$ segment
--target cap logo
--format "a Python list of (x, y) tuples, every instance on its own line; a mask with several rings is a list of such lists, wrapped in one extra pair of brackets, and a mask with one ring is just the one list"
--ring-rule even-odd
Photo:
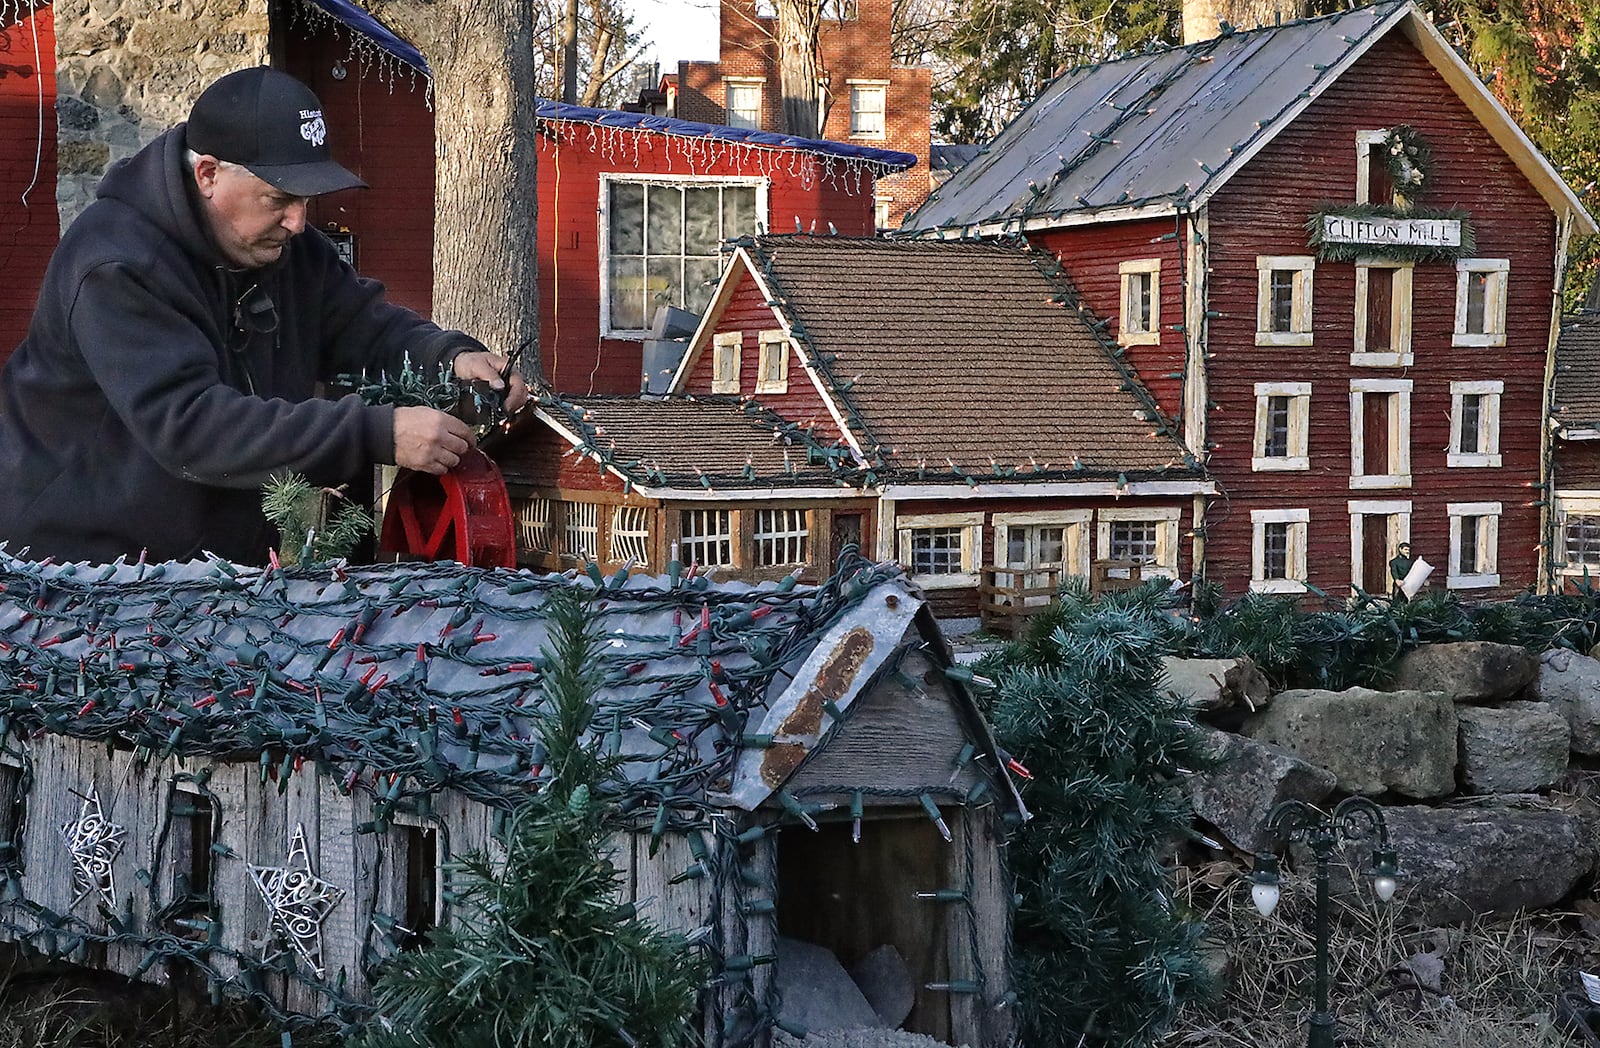
[(326, 138), (326, 127), (320, 110), (302, 110), (300, 115), (303, 119), (300, 129), (301, 137), (316, 147), (322, 147)]

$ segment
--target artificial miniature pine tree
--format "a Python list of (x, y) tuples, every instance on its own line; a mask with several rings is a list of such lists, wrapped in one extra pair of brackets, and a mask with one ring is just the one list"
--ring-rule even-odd
[(362, 1048), (482, 1048), (491, 1044), (500, 1048), (633, 1048), (636, 1044), (664, 1048), (693, 1043), (697, 993), (705, 972), (682, 938), (658, 932), (618, 903), (619, 874), (605, 853), (616, 809), (605, 790), (619, 766), (588, 731), (601, 678), (599, 641), (590, 628), (585, 602), (567, 590), (552, 596), (542, 690), (548, 708), (538, 730), (547, 753), (548, 783), (514, 810), (507, 826), (503, 864), (477, 853), (454, 867), (451, 886), (457, 906), (451, 926), (430, 931), (424, 949), (392, 957), (375, 985), (379, 1015), (359, 1042)]
[(1209, 764), (1198, 729), (1187, 720), (1186, 706), (1157, 688), (1162, 655), (1171, 653), (1188, 624), (1172, 613), (1162, 582), (1095, 603), (1073, 588), (1037, 623), (1028, 640), (993, 658), (984, 670), (997, 681), (990, 712), (1000, 743), (1032, 773), (1022, 792), (1035, 817), (1010, 845), (1009, 856), (1021, 901), (1014, 918), (1014, 953), (1022, 1019), (1022, 1041), (1031, 1046), (1130, 1046), (1147, 1044), (1169, 1024), (1179, 1004), (1207, 989), (1195, 949), (1203, 927), (1173, 909), (1163, 857), (1190, 826), (1190, 811), (1179, 785), (1180, 775)]
[(375, 530), (373, 518), (362, 507), (351, 501), (338, 489), (314, 486), (298, 474), (289, 473), (272, 477), (262, 489), (263, 514), (279, 529), (280, 543), (279, 559), (285, 566), (347, 558), (358, 544)]

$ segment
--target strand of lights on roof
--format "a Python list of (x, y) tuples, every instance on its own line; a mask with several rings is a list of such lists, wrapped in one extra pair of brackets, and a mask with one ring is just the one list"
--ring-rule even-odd
[[(22, 798), (32, 781), (32, 743), (48, 734), (106, 743), (109, 758), (162, 777), (170, 758), (200, 768), (170, 775), (209, 800), (215, 820), (228, 803), (207, 787), (217, 767), (253, 754), (258, 780), (283, 794), (308, 763), (344, 792), (370, 798), (372, 816), (357, 832), (384, 833), (398, 810), (428, 816), (446, 788), (495, 810), (497, 833), (515, 796), (549, 779), (525, 703), (538, 696), (542, 658), (483, 631), (485, 619), (534, 621), (542, 606), (524, 595), (566, 586), (590, 587), (600, 635), (633, 628), (641, 610), (671, 611), (671, 628), (600, 659), (607, 684), (594, 729), (618, 753), (625, 730), (632, 740), (614, 796), (648, 828), (652, 855), (665, 833), (688, 833), (691, 851), (709, 828), (719, 842), (673, 879), (677, 883), (709, 875), (720, 886), (759, 883), (754, 846), (794, 822), (813, 828), (823, 806), (780, 790), (780, 810), (738, 826), (711, 817), (706, 795), (727, 790), (740, 753), (768, 748), (775, 740), (747, 731), (749, 719), (764, 714), (769, 687), (783, 666), (899, 570), (844, 554), (837, 574), (819, 587), (798, 587), (794, 576), (753, 590), (713, 588), (695, 567), (672, 562), (660, 578), (603, 573), (595, 563), (562, 576), (468, 569), (454, 563), (252, 569), (213, 559), (198, 573), (167, 564), (51, 565), (20, 560), (0, 551), (0, 750), (22, 770)], [(191, 920), (199, 940), (171, 934), (155, 877), (139, 877), (150, 897), (149, 922), (107, 908), (100, 921), (54, 910), (25, 895), (19, 850), (11, 842), (0, 849), (0, 930), (51, 957), (70, 957), (87, 946), (114, 944), (143, 952), (137, 975), (179, 961), (207, 977), (213, 994), (254, 998), (285, 1031), (321, 1023), (353, 1032), (372, 1010), (343, 993), (343, 982), (297, 965), (291, 950), (267, 958), (223, 947), (220, 911)], [(717, 1008), (730, 1045), (750, 1044), (776, 1021), (776, 990), (757, 995), (748, 974), (772, 958), (735, 953), (718, 925), (690, 936), (719, 960), (718, 982), (740, 988)], [(405, 936), (397, 917), (382, 912), (373, 879), (363, 953), (369, 970)], [(914, 792), (936, 823), (939, 804), (979, 807), (995, 801), (988, 788), (958, 789), (941, 776)], [(285, 1013), (265, 989), (270, 978), (284, 976), (327, 997), (327, 1010), (314, 1016)], [(1004, 1004), (980, 968), (946, 988)], [(882, 671), (918, 687), (898, 666), (910, 649), (903, 645)], [(707, 759), (695, 742), (709, 730), (726, 744)], [(218, 838), (217, 861), (237, 861), (237, 851)], [(425, 618), (430, 640), (413, 643), (417, 615)], [(686, 662), (693, 668), (651, 673), (650, 665)], [(826, 710), (834, 723), (849, 715), (849, 705)], [(775, 910), (755, 910), (773, 934)], [(159, 840), (175, 815), (169, 802)]]
[(372, 39), (348, 26), (310, 0), (300, 0), (290, 6), (291, 26), (303, 27), (309, 34), (326, 33), (336, 38), (343, 36), (349, 41), (344, 61), (359, 65), (363, 77), (369, 68), (376, 71), (378, 82), (386, 84), (392, 95), (398, 82), (414, 92), (420, 83), (424, 91), (424, 105), (432, 112), (432, 78), (425, 72), (417, 69), (376, 44)]

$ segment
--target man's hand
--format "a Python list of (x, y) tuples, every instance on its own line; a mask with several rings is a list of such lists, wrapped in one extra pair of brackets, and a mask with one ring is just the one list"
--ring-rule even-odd
[(443, 474), (458, 464), (462, 458), (475, 444), (473, 432), (467, 424), (448, 414), (428, 407), (410, 406), (395, 408), (394, 417), (395, 461), (398, 466), (437, 475)]
[(509, 377), (509, 389), (501, 374), (506, 370), (508, 362), (504, 356), (490, 352), (466, 352), (454, 357), (453, 370), (456, 377), (463, 380), (484, 380), (495, 390), (505, 392), (505, 409), (507, 414), (512, 414), (521, 409), (529, 400), (529, 391), (524, 378), (513, 370)]

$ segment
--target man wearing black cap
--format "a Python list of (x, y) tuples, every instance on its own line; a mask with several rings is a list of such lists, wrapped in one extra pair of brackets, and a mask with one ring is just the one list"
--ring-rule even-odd
[(335, 401), (316, 399), (317, 384), (341, 373), (395, 371), (405, 362), (500, 387), (513, 411), (528, 399), (521, 378), (500, 379), (507, 362), (464, 333), (444, 330), (383, 298), (382, 285), (357, 277), (320, 233), (305, 228), (308, 198), (365, 184), (331, 159), (321, 104), (311, 91), (287, 75), (262, 67), (225, 75), (199, 96), (189, 119), (107, 173), (92, 204), (64, 234), (47, 271), (28, 334), (0, 375), (0, 539), (39, 556), (104, 561), (145, 550), (155, 559), (186, 559), (204, 551), (259, 563), (275, 538), (260, 509), (259, 487), (273, 474), (292, 471), (324, 485), (352, 480), (376, 462), (439, 473), (449, 470), (472, 445), (472, 430), (447, 414), (422, 407), (374, 407), (351, 395)]

